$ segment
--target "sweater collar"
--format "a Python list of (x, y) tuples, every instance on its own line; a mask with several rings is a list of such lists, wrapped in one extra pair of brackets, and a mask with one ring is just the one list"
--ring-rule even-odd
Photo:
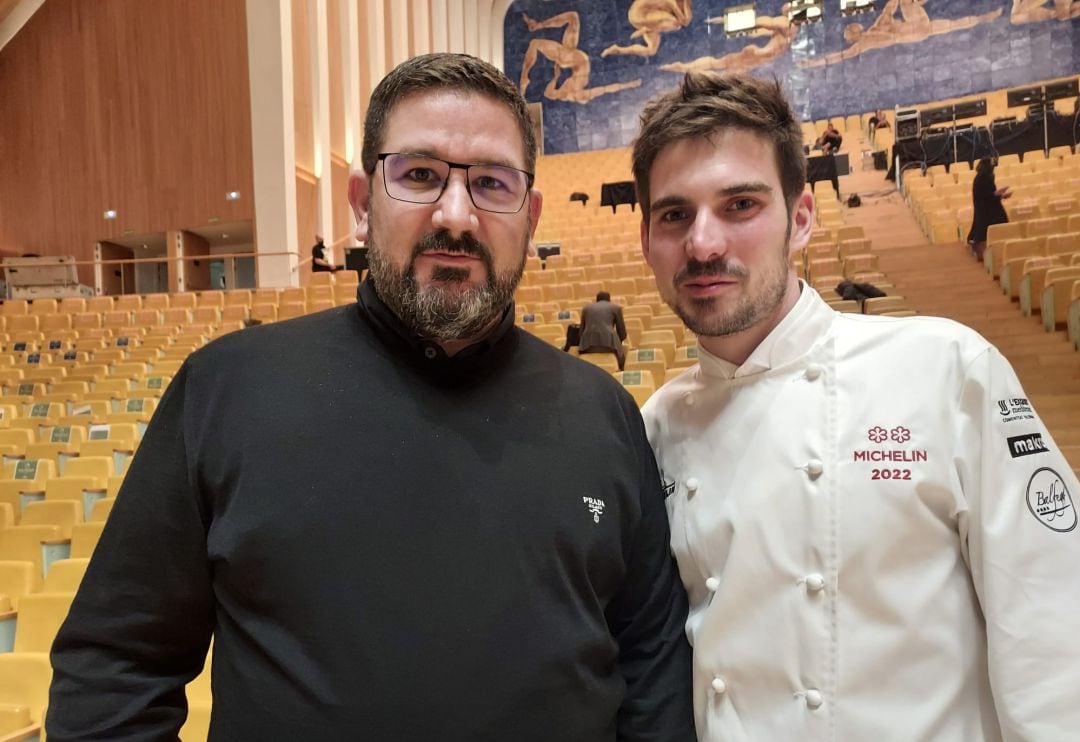
[(814, 289), (800, 279), (800, 297), (790, 311), (750, 355), (742, 365), (737, 366), (710, 353), (699, 344), (699, 362), (705, 375), (727, 379), (749, 376), (760, 373), (795, 362), (809, 351), (828, 330), (836, 314)]
[(448, 356), (435, 340), (416, 334), (395, 314), (386, 305), (378, 295), (374, 282), (369, 275), (358, 287), (357, 298), (360, 311), (369, 319), (383, 337), (388, 339), (393, 338), (406, 347), (413, 353), (418, 361), (439, 365), (452, 364), (482, 355), (499, 343), (514, 325), (514, 305), (512, 301), (505, 310), (499, 323), (482, 339), (463, 349), (453, 356)]

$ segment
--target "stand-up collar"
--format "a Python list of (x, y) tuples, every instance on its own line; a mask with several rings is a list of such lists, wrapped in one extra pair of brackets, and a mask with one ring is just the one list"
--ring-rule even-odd
[(452, 356), (448, 356), (435, 340), (418, 335), (405, 325), (384, 303), (378, 295), (373, 281), (369, 276), (358, 286), (357, 295), (359, 310), (366, 315), (382, 336), (388, 340), (393, 339), (415, 352), (418, 362), (427, 362), (437, 364), (451, 364), (469, 359), (485, 353), (507, 335), (514, 324), (514, 302), (510, 303), (497, 326), (485, 337)]
[(806, 354), (828, 330), (837, 313), (823, 301), (815, 290), (800, 279), (800, 296), (796, 303), (784, 318), (754, 350), (742, 365), (737, 366), (710, 353), (699, 344), (699, 362), (703, 372), (708, 376), (728, 379), (753, 375), (794, 362)]

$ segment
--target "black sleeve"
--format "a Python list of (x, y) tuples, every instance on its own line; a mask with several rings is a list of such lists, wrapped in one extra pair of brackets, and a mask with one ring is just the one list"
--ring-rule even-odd
[(638, 440), (641, 490), (641, 516), (627, 568), (626, 583), (608, 607), (608, 624), (620, 647), (619, 664), (626, 686), (626, 693), (619, 713), (617, 739), (621, 742), (691, 742), (695, 740), (692, 694), (692, 654), (684, 631), (689, 604), (670, 550), (669, 526), (658, 469), (639, 414), (632, 402), (627, 414), (634, 426), (633, 433)]
[(207, 514), (199, 496), (188, 450), (191, 444), (187, 419), (190, 368), (185, 364), (163, 397), (133, 461), (68, 616), (56, 637), (51, 656), (54, 672), (46, 720), (47, 737), (53, 742), (91, 739), (175, 739), (186, 717), (185, 685), (201, 671), (213, 628), (214, 612), (206, 545)]

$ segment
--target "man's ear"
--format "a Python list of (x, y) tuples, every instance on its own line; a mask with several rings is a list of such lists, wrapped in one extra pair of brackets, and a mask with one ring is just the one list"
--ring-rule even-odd
[(528, 257), (537, 257), (538, 251), (535, 242), (534, 237), (542, 210), (543, 200), (542, 192), (538, 188), (533, 188), (530, 193), (528, 200), (529, 218), (529, 235), (527, 253)]
[(805, 249), (812, 235), (814, 224), (814, 198), (812, 193), (804, 190), (794, 203), (791, 220), (791, 234), (789, 238), (789, 256)]
[(369, 175), (361, 171), (354, 171), (350, 176), (348, 184), (348, 198), (356, 220), (356, 229), (355, 236), (358, 241), (366, 243), (368, 237), (371, 187)]

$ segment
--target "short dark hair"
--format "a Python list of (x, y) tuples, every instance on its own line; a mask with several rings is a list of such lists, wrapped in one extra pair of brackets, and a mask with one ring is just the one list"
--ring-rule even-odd
[(596, 301), (610, 301), (610, 294), (605, 291), (599, 291), (596, 296)]
[(995, 163), (993, 158), (988, 156), (981, 158), (976, 167), (976, 173), (982, 173), (993, 172), (995, 168)]
[(806, 166), (801, 127), (790, 107), (777, 80), (765, 81), (745, 74), (688, 72), (679, 88), (651, 100), (641, 115), (641, 131), (633, 145), (632, 169), (643, 217), (649, 219), (650, 180), (649, 175), (652, 164), (664, 148), (680, 140), (705, 137), (727, 128), (743, 129), (763, 136), (773, 144), (784, 198), (789, 210), (806, 185)]
[(525, 170), (531, 173), (535, 170), (537, 144), (526, 102), (512, 82), (499, 69), (480, 59), (466, 54), (435, 53), (414, 57), (398, 65), (377, 85), (371, 96), (364, 124), (364, 139), (361, 156), (362, 167), (368, 175), (373, 174), (385, 139), (388, 120), (394, 105), (412, 94), (432, 90), (449, 90), (483, 95), (506, 105), (514, 117), (521, 131)]

